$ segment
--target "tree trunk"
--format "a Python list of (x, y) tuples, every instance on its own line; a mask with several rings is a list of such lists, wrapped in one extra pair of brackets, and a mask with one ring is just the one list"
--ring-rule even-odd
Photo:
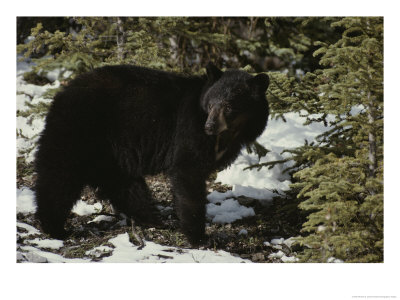
[(369, 148), (369, 176), (371, 177), (375, 177), (376, 175), (377, 164), (376, 155), (376, 138), (374, 130), (375, 116), (373, 102), (373, 97), (371, 96), (371, 92), (369, 92), (368, 95), (368, 122), (370, 126), (369, 133), (368, 132)]
[(123, 26), (123, 20), (119, 17), (117, 17), (117, 56), (119, 61), (120, 59), (121, 63), (125, 58), (124, 48), (125, 44), (125, 37), (126, 39), (125, 32)]

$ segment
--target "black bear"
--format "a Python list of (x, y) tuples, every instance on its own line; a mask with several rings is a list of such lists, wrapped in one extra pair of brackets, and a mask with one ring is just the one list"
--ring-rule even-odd
[(54, 237), (63, 239), (66, 235), (64, 224), (69, 213), (85, 185), (96, 187), (102, 197), (109, 200), (113, 207), (140, 223), (151, 223), (157, 217), (149, 190), (143, 176), (164, 172), (171, 178), (176, 206), (182, 230), (194, 246), (205, 239), (205, 214), (206, 196), (205, 181), (213, 170), (228, 166), (238, 155), (243, 146), (252, 142), (261, 134), (266, 126), (269, 112), (265, 95), (270, 79), (265, 73), (254, 76), (239, 70), (222, 71), (210, 63), (206, 69), (206, 76), (188, 76), (129, 65), (105, 66), (79, 76), (55, 96), (46, 119), (46, 125), (40, 137), (35, 166), (37, 174), (36, 191), (37, 216), (44, 231)]

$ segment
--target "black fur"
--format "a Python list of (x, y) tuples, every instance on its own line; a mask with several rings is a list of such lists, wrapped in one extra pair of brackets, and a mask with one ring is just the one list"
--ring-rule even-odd
[(103, 197), (109, 199), (113, 206), (139, 223), (149, 223), (156, 217), (152, 204), (150, 192), (142, 176), (164, 172), (170, 175), (182, 230), (195, 245), (204, 238), (206, 193), (205, 180), (214, 169), (227, 166), (237, 157), (242, 146), (255, 140), (262, 132), (266, 125), (268, 116), (268, 105), (264, 95), (268, 85), (268, 75), (261, 74), (254, 77), (242, 71), (234, 70), (224, 72), (209, 64), (206, 76), (186, 76), (133, 66), (107, 66), (78, 77), (56, 96), (46, 119), (46, 125), (41, 135), (36, 160), (37, 183), (36, 188), (37, 215), (44, 231), (57, 238), (65, 238), (64, 222), (85, 185), (97, 187)]

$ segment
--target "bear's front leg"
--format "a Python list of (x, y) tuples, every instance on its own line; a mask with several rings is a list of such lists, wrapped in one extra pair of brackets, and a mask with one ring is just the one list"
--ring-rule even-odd
[(205, 234), (205, 218), (206, 210), (205, 206), (206, 202), (205, 183), (205, 177), (197, 171), (190, 169), (180, 169), (170, 173), (176, 204), (177, 213), (180, 220), (181, 229), (193, 246), (197, 246), (205, 242), (206, 237)]

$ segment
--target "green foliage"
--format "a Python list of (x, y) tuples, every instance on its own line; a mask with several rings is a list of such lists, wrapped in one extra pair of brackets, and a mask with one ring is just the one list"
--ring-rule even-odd
[(33, 165), (32, 163), (27, 164), (24, 158), (25, 157), (20, 156), (18, 157), (17, 158), (17, 176), (18, 178), (22, 178), (33, 174), (34, 170)]
[[(321, 83), (318, 88), (318, 97), (311, 106), (324, 113), (320, 118), (308, 121), (329, 123), (332, 128), (318, 137), (318, 144), (300, 153), (297, 162), (307, 153), (308, 166), (293, 175), (299, 181), (292, 186), (301, 190), (297, 197), (303, 200), (299, 207), (307, 211), (313, 211), (303, 225), (303, 232), (307, 234), (298, 240), (310, 247), (304, 254), (305, 260), (325, 261), (332, 256), (351, 262), (383, 262), (383, 26), (383, 18), (344, 18), (331, 24), (334, 27), (340, 26), (345, 29), (341, 38), (333, 44), (319, 43), (320, 47), (313, 55), (321, 55), (320, 64), (327, 67), (315, 73), (317, 82)], [(334, 115), (334, 120), (328, 120), (328, 114)], [(353, 111), (356, 106), (360, 112)]]
[(383, 258), (383, 189), (382, 182), (378, 179), (368, 177), (368, 170), (362, 162), (350, 157), (337, 158), (332, 152), (317, 160), (313, 166), (298, 172), (294, 176), (300, 181), (292, 186), (301, 189), (298, 198), (305, 199), (299, 205), (302, 210), (315, 211), (308, 216), (308, 221), (304, 223), (302, 231), (308, 235), (298, 240), (309, 248), (303, 254), (303, 261), (326, 261), (331, 256), (350, 262), (381, 262)]
[(256, 141), (250, 145), (247, 145), (246, 149), (249, 154), (253, 153), (257, 154), (258, 158), (264, 157), (270, 150), (267, 149), (263, 146), (257, 142)]
[(27, 102), (25, 103), (28, 108), (27, 110), (23, 111), (19, 111), (17, 112), (17, 116), (21, 116), (26, 118), (30, 118), (30, 119), (38, 117), (45, 117), (45, 116), (47, 113), (50, 106), (50, 103), (42, 102), (37, 103), (39, 104), (34, 105), (29, 102)]
[[(278, 73), (270, 73), (271, 83), (268, 93), (270, 102), (273, 109), (272, 116), (284, 119), (284, 113), (290, 111), (299, 113), (306, 118), (305, 126), (317, 122), (330, 127), (325, 132), (317, 137), (315, 142), (293, 149), (283, 150), (288, 154), (283, 160), (266, 162), (249, 168), (273, 167), (293, 159), (294, 164), (285, 170), (294, 176), (292, 190), (298, 191), (296, 203), (299, 203), (299, 208), (309, 213), (307, 222), (303, 223), (302, 236), (297, 240), (307, 248), (302, 254), (303, 261), (325, 262), (332, 256), (348, 262), (383, 262), (383, 18), (313, 18), (311, 22), (330, 27), (331, 37), (323, 40), (315, 40), (316, 36), (307, 31), (309, 20), (300, 18), (294, 22), (301, 22), (301, 26), (292, 30), (298, 31), (303, 42), (297, 44), (289, 32), (287, 38), (273, 40), (291, 47), (279, 49), (299, 65), (303, 62), (302, 53), (306, 53), (314, 45), (313, 57), (318, 59), (319, 68), (304, 74)], [(285, 19), (277, 19), (267, 25), (274, 30), (274, 22), (285, 25)]]
[(51, 83), (48, 79), (39, 75), (35, 72), (34, 71), (30, 71), (23, 74), (23, 77), (26, 82), (36, 85), (40, 85), (41, 86)]

